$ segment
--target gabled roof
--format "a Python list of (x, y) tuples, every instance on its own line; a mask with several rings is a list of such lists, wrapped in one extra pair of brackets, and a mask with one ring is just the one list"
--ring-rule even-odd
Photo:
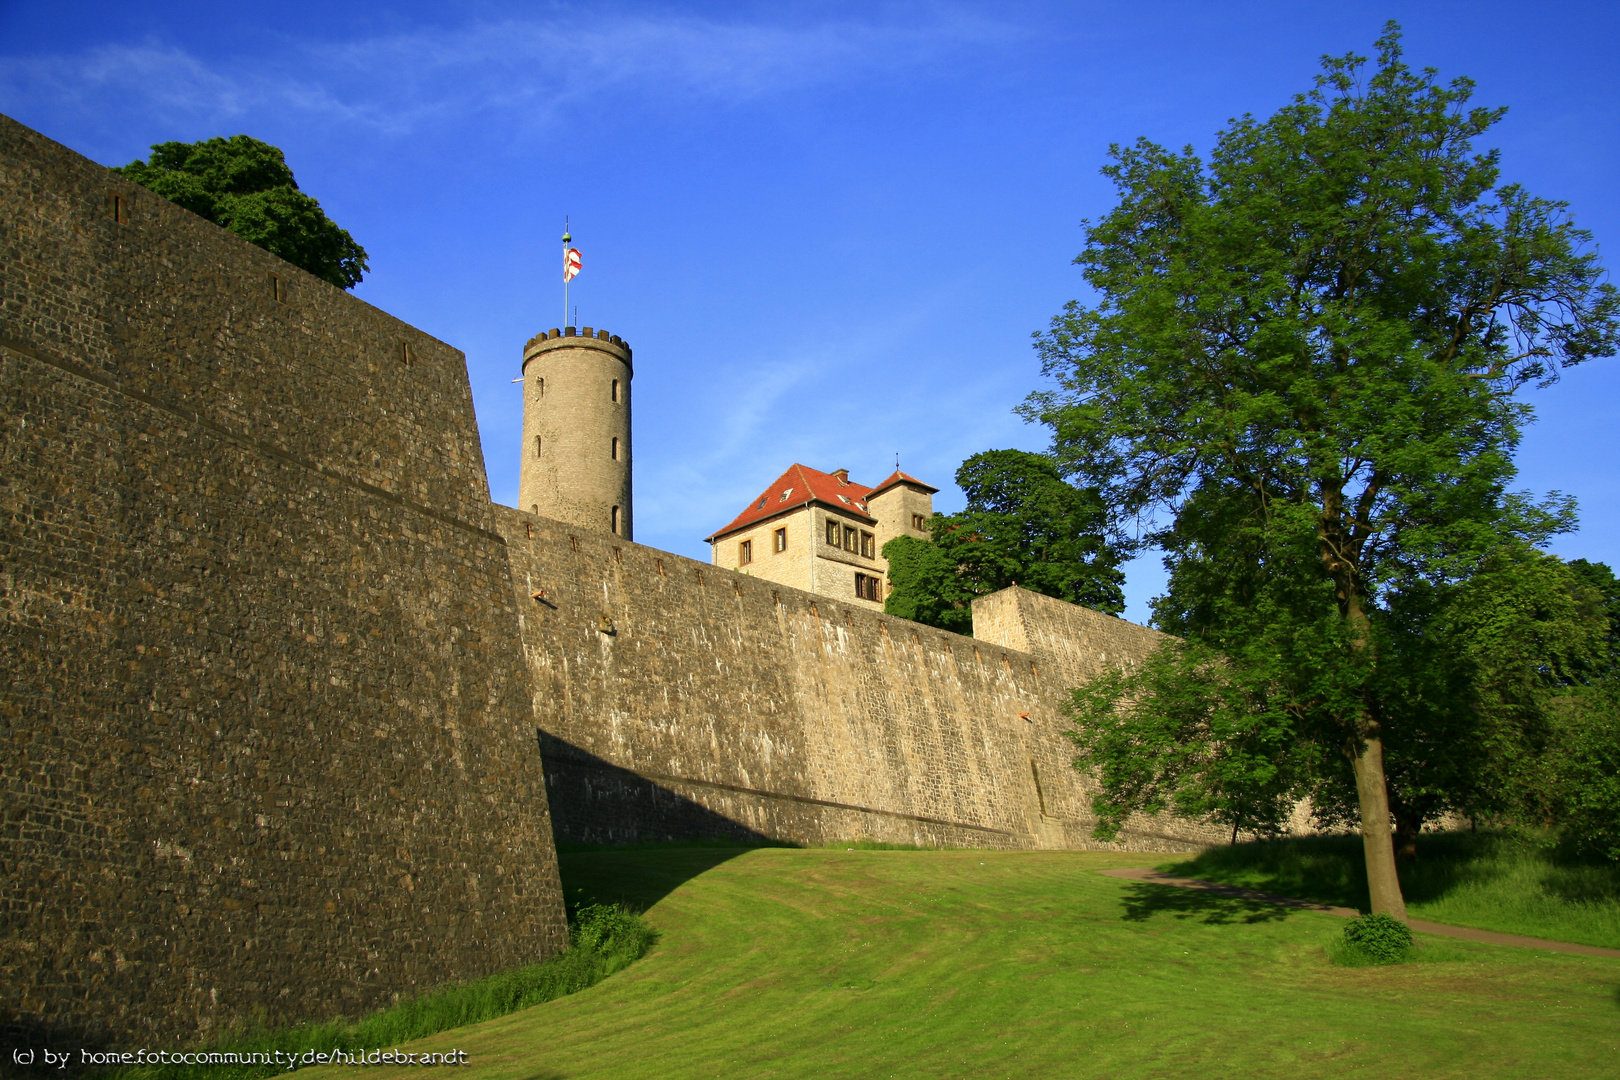
[(795, 463), (759, 495), (730, 523), (705, 539), (709, 542), (787, 511), (816, 502), (872, 523), (876, 521), (865, 503), (872, 489), (854, 482), (840, 481), (836, 476)]
[(939, 489), (924, 482), (897, 469), (897, 470), (875, 487), (870, 489), (869, 496), (874, 496), (894, 486), (901, 484), (907, 484), (921, 488), (930, 495), (937, 493)]

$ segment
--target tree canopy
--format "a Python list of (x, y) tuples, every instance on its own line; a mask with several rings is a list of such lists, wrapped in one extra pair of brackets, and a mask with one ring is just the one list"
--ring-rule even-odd
[(971, 628), (971, 598), (1015, 585), (1116, 614), (1124, 607), (1118, 552), (1105, 539), (1106, 516), (1097, 492), (1080, 489), (1065, 480), (1050, 457), (1018, 450), (991, 450), (967, 458), (955, 475), (968, 500), (963, 512), (951, 515), (936, 514), (930, 521), (930, 540), (898, 537), (883, 547), (894, 586), (885, 605), (887, 612), (965, 633)]
[[(1264, 120), (1244, 115), (1221, 132), (1206, 163), (1190, 148), (1174, 153), (1145, 140), (1111, 150), (1118, 205), (1088, 228), (1079, 263), (1097, 301), (1069, 304), (1037, 342), (1058, 388), (1031, 396), (1023, 412), (1053, 427), (1055, 459), (1080, 487), (1098, 490), (1116, 543), (1162, 546), (1171, 578), (1155, 622), (1190, 639), (1133, 680), (1123, 677), (1076, 701), (1083, 762), (1180, 718), (1176, 737), (1199, 750), (1165, 755), (1130, 783), (1105, 780), (1101, 820), (1150, 806), (1211, 754), (1248, 753), (1253, 792), (1279, 785), (1354, 806), (1365, 839), (1373, 910), (1405, 915), (1394, 864), (1388, 777), (1410, 767), (1445, 724), (1496, 724), (1485, 709), (1448, 713), (1446, 679), (1481, 680), (1473, 660), (1428, 665), (1423, 655), (1460, 655), (1469, 595), (1478, 601), (1491, 579), (1550, 596), (1540, 544), (1575, 521), (1572, 501), (1512, 493), (1513, 454), (1531, 410), (1518, 391), (1615, 349), (1620, 302), (1566, 206), (1498, 182), (1498, 154), (1472, 148), (1504, 111), (1469, 106), (1472, 83), (1406, 67), (1393, 23), (1378, 41), (1376, 64), (1354, 55), (1325, 58), (1315, 86)], [(1566, 645), (1591, 626), (1548, 615)]]
[(359, 283), (368, 267), (366, 253), (352, 237), (328, 218), (316, 200), (300, 191), (280, 149), (243, 134), (193, 143), (167, 142), (153, 145), (150, 158), (112, 170), (336, 286), (347, 289)]

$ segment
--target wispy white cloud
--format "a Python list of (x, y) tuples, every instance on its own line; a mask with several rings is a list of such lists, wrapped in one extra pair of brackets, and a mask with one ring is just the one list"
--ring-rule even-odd
[(639, 95), (654, 103), (696, 99), (739, 103), (827, 84), (891, 76), (1010, 40), (1018, 35), (1011, 27), (946, 7), (926, 17), (895, 23), (849, 20), (812, 23), (723, 21), (686, 16), (596, 15), (580, 10), (542, 19), (471, 22), (452, 28), (424, 28), (341, 42), (271, 40), (243, 55), (202, 57), (162, 41), (100, 46), (72, 55), (0, 57), (0, 108), (48, 104), (57, 109), (97, 109), (214, 123), (270, 107), (395, 135), (488, 113), (519, 113), (529, 127), (545, 127), (569, 104), (615, 94)]

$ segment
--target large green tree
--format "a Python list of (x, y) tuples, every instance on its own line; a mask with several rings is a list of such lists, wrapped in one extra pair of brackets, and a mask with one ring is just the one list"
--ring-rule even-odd
[[(1080, 486), (1100, 490), (1118, 541), (1157, 544), (1166, 551), (1173, 587), (1159, 620), (1210, 651), (1183, 664), (1183, 675), (1235, 680), (1219, 697), (1229, 712), (1266, 717), (1268, 738), (1291, 749), (1280, 767), (1331, 780), (1334, 754), (1347, 764), (1364, 841), (1373, 910), (1405, 916), (1394, 857), (1385, 753), (1426, 717), (1393, 690), (1412, 674), (1412, 650), (1388, 644), (1425, 604), (1445, 613), (1450, 592), (1498, 560), (1516, 561), (1574, 519), (1568, 500), (1535, 501), (1509, 492), (1513, 453), (1530, 409), (1517, 392), (1615, 348), (1620, 302), (1565, 206), (1498, 182), (1497, 154), (1472, 148), (1504, 111), (1470, 107), (1471, 84), (1406, 67), (1393, 23), (1377, 43), (1378, 58), (1328, 57), (1314, 87), (1268, 118), (1240, 117), (1220, 133), (1207, 164), (1190, 148), (1176, 154), (1145, 140), (1111, 150), (1118, 205), (1088, 228), (1080, 263), (1097, 301), (1069, 304), (1038, 343), (1057, 389), (1031, 396), (1025, 414), (1052, 425), (1057, 458)], [(1081, 726), (1115, 721), (1081, 710)], [(1132, 803), (1124, 786), (1104, 795)]]
[(966, 508), (954, 515), (935, 514), (930, 521), (930, 540), (899, 536), (883, 547), (894, 586), (885, 605), (889, 613), (964, 632), (971, 626), (970, 600), (1014, 585), (1115, 614), (1124, 609), (1119, 552), (1106, 540), (1106, 515), (1097, 491), (1078, 488), (1064, 479), (1050, 456), (1010, 449), (986, 451), (969, 457), (956, 472), (956, 482), (966, 495)]
[(342, 289), (352, 288), (368, 269), (366, 253), (348, 233), (330, 220), (315, 199), (300, 191), (280, 149), (242, 134), (193, 143), (167, 142), (153, 145), (151, 158), (112, 170)]

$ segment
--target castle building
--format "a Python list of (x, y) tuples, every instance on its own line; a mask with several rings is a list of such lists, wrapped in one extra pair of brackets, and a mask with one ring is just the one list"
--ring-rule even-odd
[(723, 528), (708, 537), (714, 565), (871, 608), (881, 609), (889, 588), (883, 545), (902, 534), (927, 539), (935, 487), (897, 470), (873, 488), (849, 480), (847, 468), (824, 472), (795, 463)]
[(622, 339), (603, 330), (568, 328), (543, 332), (526, 343), (523, 354), (524, 406), (519, 506), (533, 514), (590, 529), (608, 531), (627, 540), (632, 538), (631, 430), (631, 349)]

